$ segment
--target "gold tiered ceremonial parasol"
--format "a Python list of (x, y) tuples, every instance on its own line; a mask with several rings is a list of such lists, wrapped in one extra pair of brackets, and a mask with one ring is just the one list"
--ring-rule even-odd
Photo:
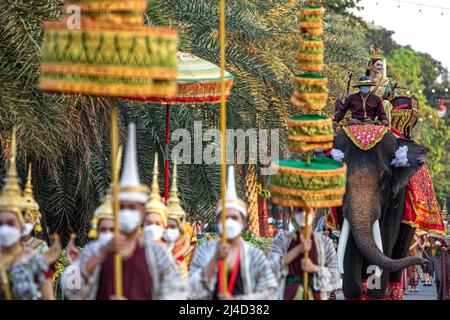
[[(177, 66), (177, 51), (178, 39), (176, 31), (165, 27), (143, 26), (144, 14), (147, 8), (147, 0), (84, 0), (74, 1), (68, 0), (65, 6), (66, 12), (74, 8), (79, 8), (81, 13), (77, 24), (77, 16), (66, 16), (58, 21), (44, 22), (44, 29), (40, 90), (53, 93), (80, 94), (121, 98), (135, 100), (144, 100), (150, 97), (172, 97), (176, 95)], [(115, 235), (120, 233), (118, 218), (119, 203), (118, 198), (119, 189), (118, 182), (119, 177), (117, 156), (118, 152), (118, 137), (117, 114), (115, 99), (111, 99), (111, 146), (113, 211), (115, 219)], [(114, 262), (115, 270), (115, 292), (117, 297), (122, 297), (122, 263), (120, 254), (116, 254)]]
[[(220, 103), (221, 99), (221, 71), (220, 67), (210, 62), (189, 53), (177, 52), (177, 95), (170, 97), (160, 97), (156, 96), (145, 99), (145, 102), (166, 105), (165, 147), (166, 151), (165, 164), (165, 200), (168, 201), (169, 191), (169, 155), (170, 133), (170, 106), (176, 104), (213, 104)], [(233, 84), (234, 76), (228, 72), (224, 71), (225, 91), (225, 99), (228, 100)]]
[[(334, 132), (331, 119), (326, 115), (325, 111), (328, 95), (328, 80), (322, 73), (324, 65), (323, 22), (324, 9), (311, 0), (301, 11), (299, 29), (302, 35), (298, 57), (298, 66), (302, 73), (296, 75), (294, 92), (290, 102), (300, 114), (288, 118), (288, 146), (291, 151), (298, 152), (306, 152), (306, 160), (280, 160), (272, 163), (272, 167), (277, 173), (270, 178), (270, 188), (273, 203), (289, 207), (302, 207), (306, 209), (306, 221), (312, 212), (311, 208), (338, 206), (342, 205), (346, 182), (346, 164), (327, 158), (312, 158), (312, 151), (316, 149), (328, 149), (332, 147)], [(305, 294), (304, 299), (308, 300), (308, 273), (305, 271), (303, 281)], [(310, 239), (310, 227), (306, 222), (305, 233), (305, 238)], [(305, 252), (304, 257), (308, 259), (309, 253)]]

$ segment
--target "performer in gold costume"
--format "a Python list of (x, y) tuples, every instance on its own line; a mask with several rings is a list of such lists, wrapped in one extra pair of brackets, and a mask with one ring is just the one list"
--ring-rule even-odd
[(151, 190), (150, 197), (148, 201), (145, 206), (145, 213), (143, 225), (144, 236), (148, 239), (157, 243), (165, 245), (165, 242), (162, 236), (163, 236), (164, 231), (167, 227), (167, 208), (161, 196), (160, 192), (158, 176), (158, 156), (159, 155), (155, 154), (155, 158)]
[(51, 281), (49, 265), (59, 259), (60, 245), (58, 240), (53, 247), (45, 254), (40, 254), (35, 250), (24, 245), (21, 240), (21, 236), (25, 230), (25, 225), (24, 212), (28, 207), (22, 195), (18, 181), (16, 166), (16, 136), (15, 129), (13, 129), (11, 144), (10, 161), (6, 179), (6, 183), (0, 195), (0, 300), (50, 300), (54, 299), (53, 291)]
[(371, 58), (369, 62), (368, 67), (366, 71), (366, 76), (369, 76), (375, 84), (372, 91), (383, 100), (383, 107), (390, 122), (391, 116), (392, 105), (390, 102), (395, 96), (395, 94), (391, 80), (383, 75), (383, 63), (381, 51), (373, 46), (370, 46), (370, 52)]
[(31, 163), (29, 166), (27, 180), (23, 194), (23, 199), (24, 197), (26, 207), (24, 213), (24, 218), (25, 224), (21, 239), (23, 245), (35, 250), (40, 253), (46, 253), (49, 249), (45, 241), (37, 238), (32, 235), (33, 230), (37, 233), (42, 232), (42, 227), (40, 221), (41, 217), (41, 213), (39, 211), (39, 206), (37, 202), (34, 197), (33, 192), (31, 179)]
[(184, 280), (188, 278), (188, 263), (195, 247), (191, 243), (190, 235), (188, 233), (189, 228), (186, 219), (186, 213), (182, 207), (178, 196), (177, 179), (177, 166), (175, 162), (174, 167), (172, 184), (169, 196), (167, 208), (168, 213), (167, 228), (164, 233), (163, 237), (166, 242), (168, 247), (177, 263)]

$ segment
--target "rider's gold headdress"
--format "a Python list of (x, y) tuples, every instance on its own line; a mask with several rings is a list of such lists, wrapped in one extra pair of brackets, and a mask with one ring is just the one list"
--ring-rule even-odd
[(382, 51), (374, 46), (375, 45), (371, 45), (370, 48), (370, 56), (372, 60), (378, 60), (382, 59)]

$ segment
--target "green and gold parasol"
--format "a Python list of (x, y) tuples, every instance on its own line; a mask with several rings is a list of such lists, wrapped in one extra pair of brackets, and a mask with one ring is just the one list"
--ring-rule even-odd
[[(324, 69), (323, 17), (324, 11), (323, 7), (316, 5), (316, 0), (309, 0), (307, 5), (301, 9), (299, 28), (302, 35), (298, 56), (298, 67), (303, 72), (295, 76), (295, 87), (291, 102), (299, 114), (291, 117), (287, 120), (288, 130), (288, 146), (291, 151), (306, 152), (306, 160), (280, 160), (272, 163), (272, 169), (277, 173), (270, 177), (270, 189), (273, 202), (279, 205), (293, 208), (298, 207), (304, 208), (306, 213), (305, 221), (308, 221), (308, 214), (315, 214), (313, 208), (341, 206), (345, 192), (347, 168), (345, 164), (326, 157), (312, 158), (312, 151), (316, 149), (328, 149), (332, 147), (334, 132), (331, 119), (325, 113), (328, 95), (328, 79), (321, 73)], [(309, 273), (303, 272), (303, 287), (308, 288)], [(310, 238), (311, 228), (306, 224), (304, 232), (305, 240)], [(309, 300), (308, 290), (304, 290), (304, 299)], [(310, 258), (307, 250), (304, 254), (305, 259)]]
[[(147, 8), (147, 0), (67, 0), (63, 11), (71, 13), (56, 21), (44, 22), (44, 35), (43, 39), (41, 76), (39, 86), (42, 91), (53, 93), (78, 94), (113, 97), (144, 101), (150, 97), (172, 97), (176, 95), (178, 35), (176, 31), (165, 27), (143, 26), (144, 14)], [(118, 125), (116, 100), (111, 98), (111, 152), (112, 174), (112, 196), (115, 227), (114, 233), (117, 237), (120, 232), (118, 214), (119, 209), (118, 156)], [(114, 256), (114, 289), (116, 297), (121, 298), (123, 294), (122, 281), (122, 256), (117, 252)]]

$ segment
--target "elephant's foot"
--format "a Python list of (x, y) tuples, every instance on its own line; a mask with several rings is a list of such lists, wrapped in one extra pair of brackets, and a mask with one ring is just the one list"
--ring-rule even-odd
[(387, 296), (387, 300), (403, 300), (403, 288), (401, 280), (400, 282), (389, 282), (388, 287)]

